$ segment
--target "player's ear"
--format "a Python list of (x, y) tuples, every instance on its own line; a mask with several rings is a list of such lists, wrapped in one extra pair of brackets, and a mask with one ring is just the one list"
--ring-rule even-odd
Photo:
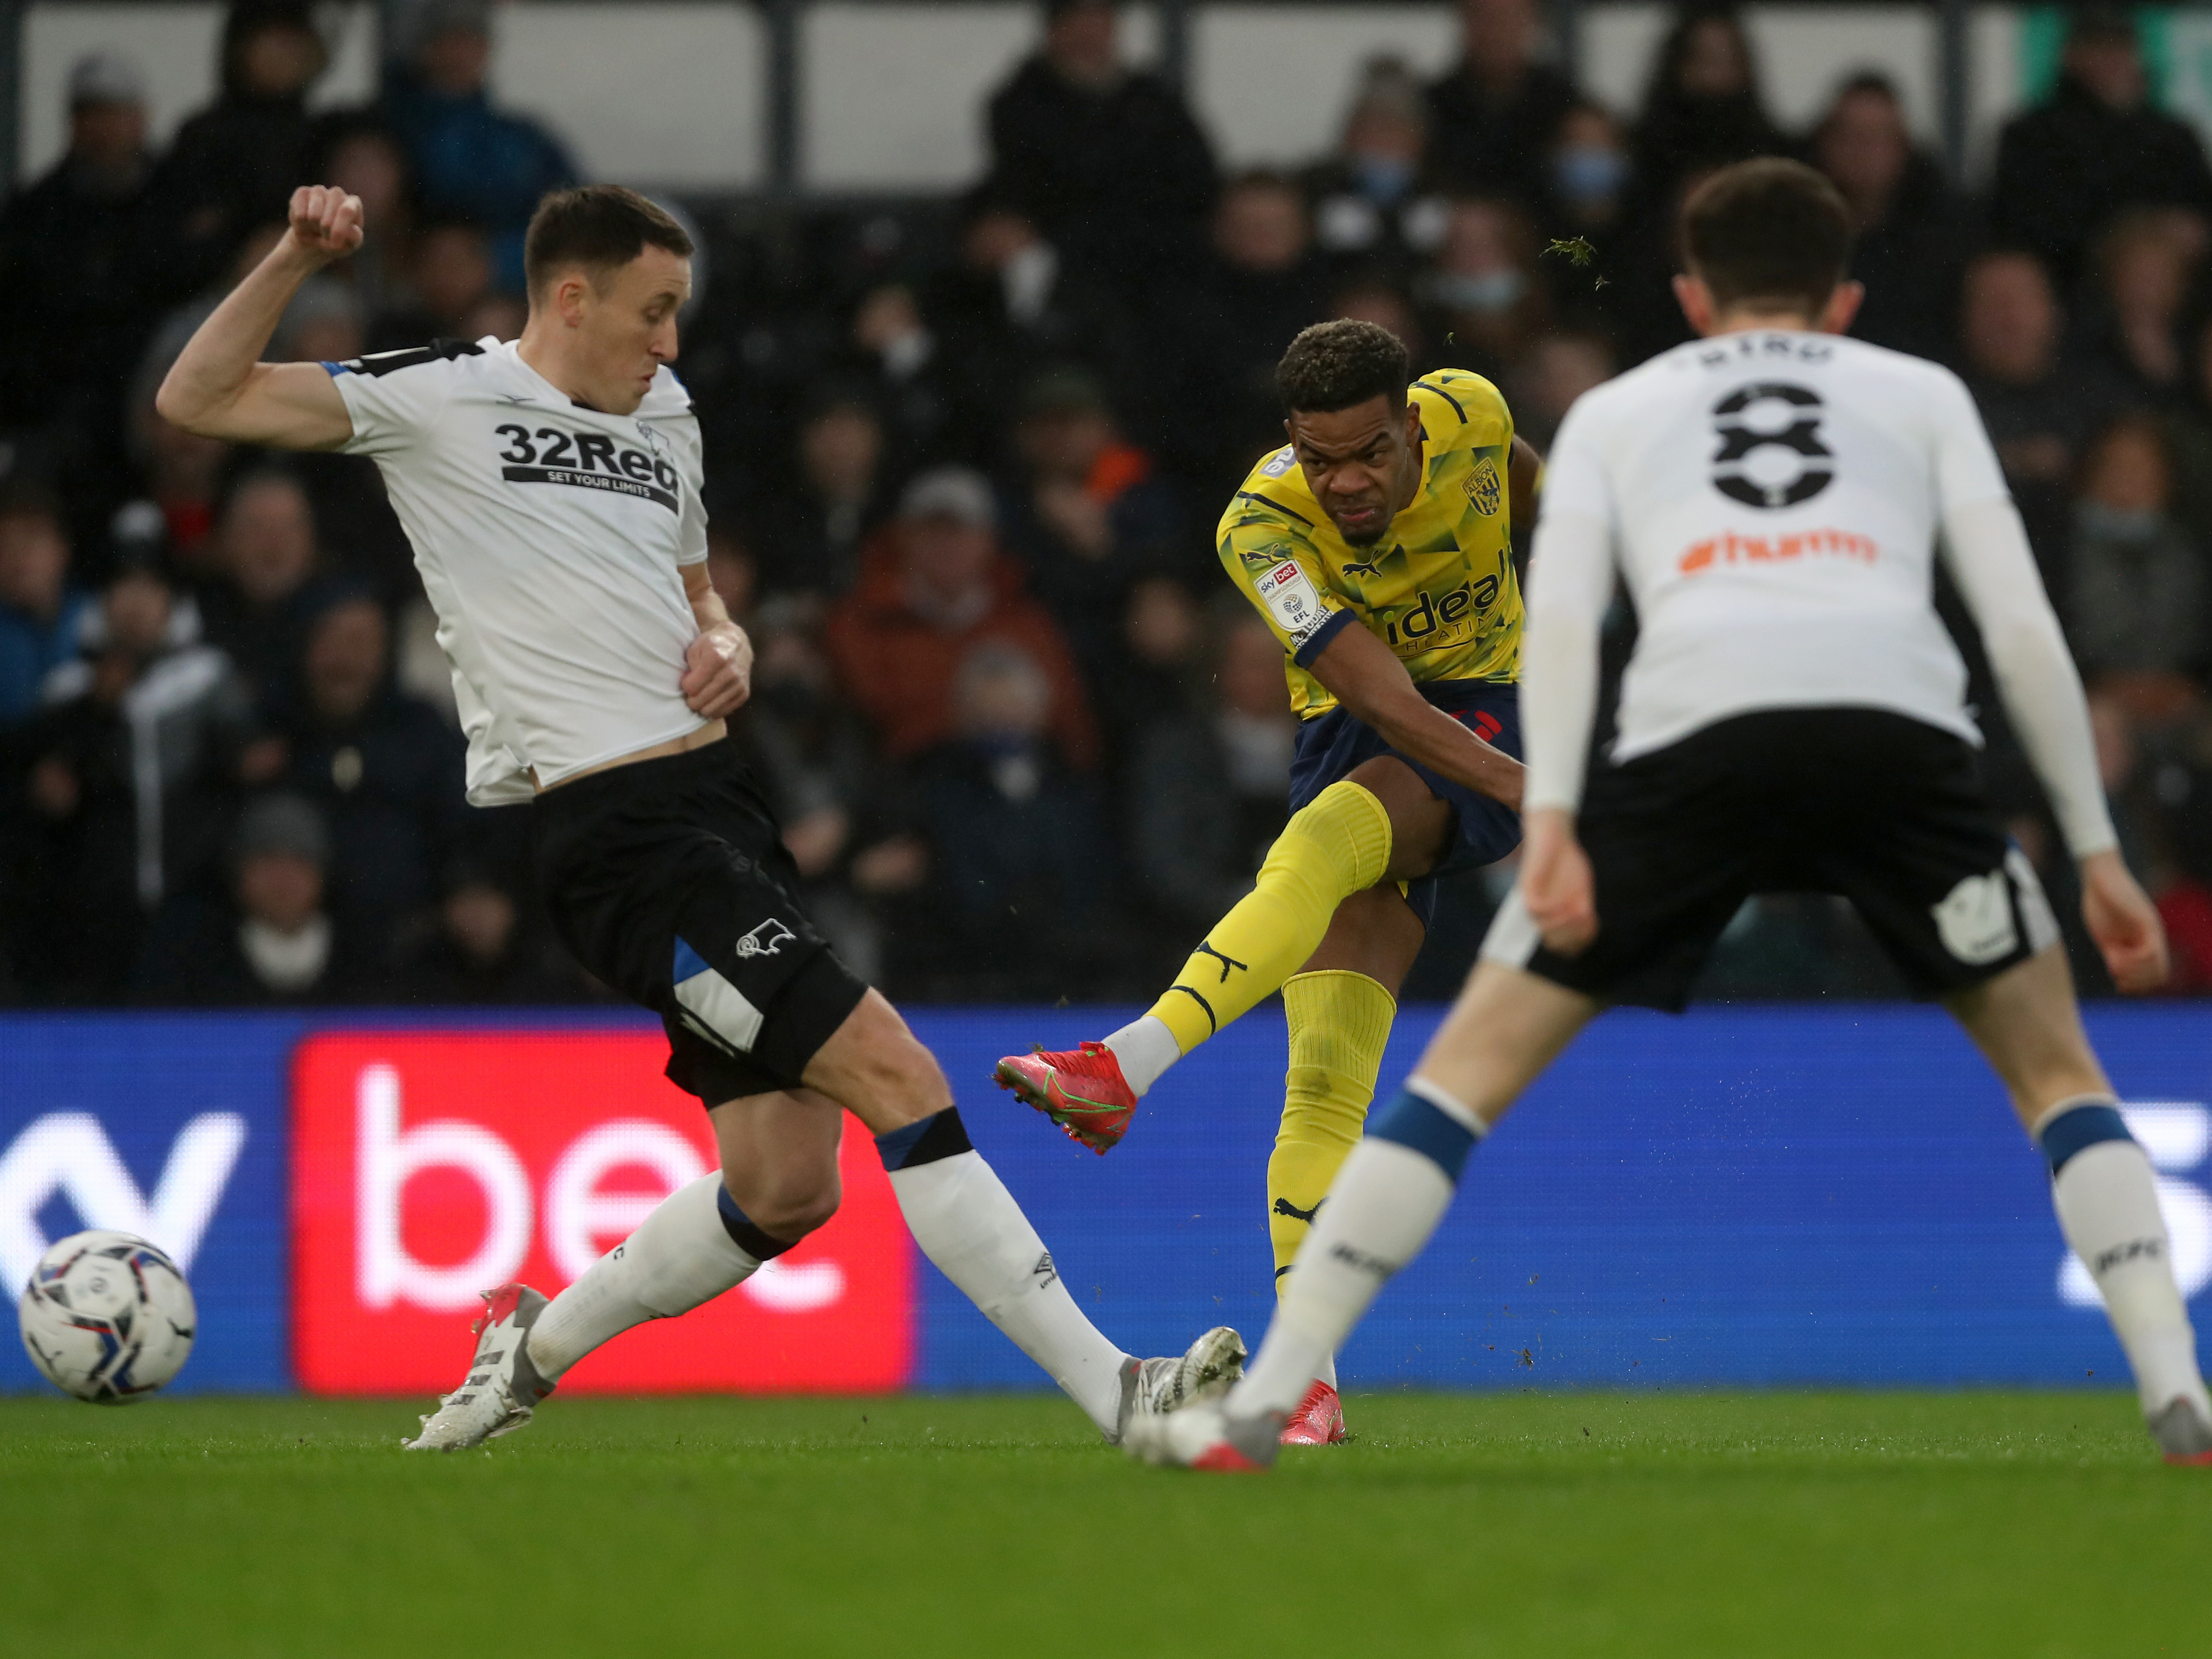
[(571, 327), (580, 325), (592, 293), (592, 284), (586, 274), (580, 270), (572, 270), (551, 283), (550, 296), (553, 309), (562, 323)]
[(1823, 307), (1816, 324), (1819, 331), (1841, 335), (1848, 331), (1863, 301), (1866, 289), (1862, 283), (1846, 280), (1837, 286)]
[(1685, 272), (1674, 276), (1672, 280), (1674, 294), (1692, 332), (1703, 337), (1710, 331), (1715, 316), (1715, 307), (1711, 290), (1702, 279), (1691, 273)]
[(1419, 405), (1409, 399), (1405, 411), (1404, 431), (1405, 440), (1409, 447), (1418, 444), (1421, 435), (1421, 416)]

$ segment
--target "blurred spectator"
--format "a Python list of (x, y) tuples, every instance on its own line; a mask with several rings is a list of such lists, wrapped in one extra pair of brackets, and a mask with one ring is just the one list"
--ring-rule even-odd
[(1766, 112), (1757, 86), (1753, 52), (1739, 12), (1732, 6), (1697, 3), (1684, 6), (1660, 46), (1633, 140), (1638, 184), (1652, 202), (1669, 200), (1686, 175), (1759, 155), (1788, 153), (1790, 146)]
[(273, 709), (290, 702), (307, 611), (306, 597), (320, 563), (311, 501), (295, 471), (288, 467), (265, 464), (240, 476), (228, 492), (216, 532), (216, 578), (198, 595), (208, 641), (228, 654), (262, 707)]
[(1012, 420), (1019, 387), (1048, 364), (1077, 361), (1109, 380), (1123, 408), (1141, 404), (1154, 394), (1127, 311), (1091, 267), (1063, 258), (1026, 215), (988, 188), (971, 194), (964, 206), (957, 264), (937, 275), (927, 286), (923, 310), (943, 340), (957, 419), (977, 431), (1002, 432)]
[(1442, 234), (1444, 207), (1423, 163), (1430, 125), (1427, 100), (1412, 70), (1396, 56), (1370, 58), (1345, 124), (1338, 153), (1309, 171), (1304, 179), (1318, 245), (1330, 256), (1358, 260), (1400, 272), (1434, 248)]
[(1978, 255), (1968, 264), (1962, 279), (1960, 364), (2026, 523), (2045, 580), (2063, 615), (2068, 604), (2068, 571), (2064, 549), (2071, 531), (2068, 485), (2082, 447), (2091, 434), (2121, 410), (2124, 398), (2106, 376), (2061, 359), (2064, 319), (2044, 266), (2033, 253), (1999, 249)]
[(1958, 275), (1966, 252), (1963, 206), (1949, 193), (1936, 161), (1913, 148), (1896, 88), (1880, 73), (1857, 73), (1844, 82), (1813, 137), (1813, 161), (1835, 183), (1850, 210), (1856, 233), (1850, 272), (1868, 290), (1851, 332), (1875, 343), (1936, 360), (1947, 356)]
[(2042, 252), (2063, 281), (2070, 281), (2106, 215), (2131, 205), (2150, 204), (2185, 209), (2196, 217), (2200, 241), (2212, 212), (2212, 179), (2200, 142), (2187, 124), (2149, 106), (2148, 81), (2131, 15), (2118, 8), (2091, 5), (2075, 13), (2056, 84), (2047, 102), (2008, 122), (2002, 134), (1989, 206), (1995, 231)]
[(1026, 569), (1026, 588), (1053, 613), (1095, 694), (1115, 684), (1121, 666), (1121, 618), (1132, 583), (1170, 556), (1180, 524), (1176, 494), (1156, 476), (1151, 457), (1119, 439), (1113, 415), (1096, 382), (1078, 369), (1042, 376), (1027, 392), (1016, 439), (1016, 470), (1000, 497), (1004, 546)]
[(2206, 607), (2212, 592), (2203, 554), (2172, 518), (2172, 465), (2159, 426), (2147, 416), (2136, 416), (2114, 422), (2093, 441), (2084, 459), (2075, 511), (2069, 600), (2065, 612), (2075, 656), (2086, 680), (2142, 724), (2164, 724), (2187, 711), (2201, 696), (2192, 677), (2202, 672), (2207, 658)]
[(317, 805), (332, 836), (336, 855), (326, 878), (329, 906), (362, 953), (379, 961), (410, 931), (428, 931), (440, 872), (453, 858), (468, 832), (462, 739), (431, 708), (398, 691), (391, 683), (389, 631), (384, 611), (364, 591), (340, 589), (304, 619), (298, 696), (283, 726), (289, 755), (283, 779), (287, 787)]
[(784, 842), (799, 869), (810, 912), (848, 965), (865, 979), (880, 976), (884, 947), (880, 924), (846, 879), (855, 856), (884, 835), (878, 774), (862, 724), (837, 693), (835, 674), (813, 632), (812, 606), (790, 597), (764, 605), (752, 630), (757, 653), (751, 699), (732, 726), (732, 734), (782, 825)]
[[(2166, 418), (2166, 435), (2172, 462), (2175, 514), (2191, 539), (2199, 548), (2212, 549), (2212, 315), (2200, 320), (2185, 344), (2184, 393)], [(2208, 863), (2206, 875), (2212, 878), (2212, 863)]]
[(490, 49), (489, 0), (417, 0), (403, 10), (404, 54), (388, 67), (381, 110), (406, 149), (425, 213), (476, 223), (489, 237), (495, 285), (510, 293), (524, 291), (523, 235), (541, 196), (577, 182), (578, 171), (564, 148), (534, 119), (494, 107), (486, 85)]
[(409, 953), (392, 979), (404, 1000), (484, 1006), (527, 1006), (579, 1000), (585, 988), (575, 970), (532, 921), (512, 879), (489, 867), (472, 862), (458, 866), (439, 902), (435, 929)]
[(283, 222), (291, 193), (304, 181), (312, 129), (305, 102), (307, 91), (326, 68), (329, 56), (306, 0), (231, 0), (221, 41), (219, 100), (180, 126), (148, 189), (149, 206), (159, 218), (161, 248), (152, 273), (172, 297), (194, 294), (219, 278), (249, 233), (263, 224)]
[(169, 893), (185, 888), (217, 858), (235, 785), (265, 780), (276, 757), (260, 741), (250, 690), (221, 652), (181, 637), (169, 587), (150, 568), (129, 566), (108, 581), (88, 641), (88, 656), (58, 669), (46, 684), (47, 708), (21, 733), (31, 848), (33, 931), (48, 947), (35, 970), (42, 989), (81, 1000), (112, 1000), (125, 991), (145, 920)]
[(850, 337), (872, 380), (872, 399), (883, 417), (896, 471), (953, 458), (972, 465), (987, 462), (989, 437), (955, 422), (954, 392), (946, 383), (947, 368), (935, 335), (927, 325), (912, 289), (902, 282), (876, 287), (863, 297), (854, 315)]
[(766, 558), (765, 584), (771, 592), (799, 590), (834, 596), (849, 590), (858, 575), (861, 546), (882, 520), (887, 507), (884, 434), (875, 406), (866, 394), (833, 386), (819, 394), (801, 419), (797, 434), (798, 465), (791, 485), (746, 515), (748, 533)]
[(2174, 402), (2185, 392), (2186, 373), (2180, 333), (2183, 313), (2203, 243), (2193, 227), (2172, 210), (2137, 208), (2115, 214), (2097, 242), (2092, 264), (2097, 306), (2087, 331), (2090, 344), (2137, 402)]
[(1462, 50), (1458, 64), (1430, 88), (1429, 162), (1450, 188), (1464, 193), (1506, 196), (1534, 206), (1545, 194), (1540, 169), (1566, 112), (1578, 95), (1571, 82), (1556, 68), (1538, 59), (1541, 23), (1534, 0), (1459, 0)]
[(1115, 777), (1126, 786), (1129, 763), (1143, 734), (1163, 720), (1178, 719), (1205, 699), (1205, 684), (1211, 672), (1204, 620), (1189, 586), (1174, 576), (1152, 575), (1140, 578), (1129, 591), (1121, 617), (1121, 659), (1109, 695), (1100, 700), (1100, 719), (1108, 729), (1117, 764)]
[(467, 332), (473, 313), (491, 294), (495, 270), (490, 245), (483, 230), (469, 221), (429, 220), (416, 234), (408, 266), (410, 304), (377, 317), (372, 325), (368, 349), (378, 351), (404, 349), (440, 338), (475, 338)]
[(1130, 859), (1140, 890), (1179, 930), (1204, 929), (1243, 895), (1288, 815), (1287, 802), (1297, 724), (1289, 709), (1282, 648), (1255, 613), (1242, 605), (1225, 616), (1213, 648), (1213, 706), (1164, 721), (1148, 733), (1139, 750), (1126, 792)]
[(1443, 360), (1502, 380), (1505, 367), (1542, 329), (1548, 315), (1548, 298), (1535, 278), (1534, 243), (1525, 220), (1510, 204), (1498, 199), (1463, 199), (1452, 204), (1447, 233), (1427, 283), (1426, 296), (1434, 316), (1432, 330), (1443, 342)]
[(1108, 0), (1046, 0), (1043, 43), (988, 100), (988, 124), (994, 185), (1070, 259), (1109, 272), (1126, 293), (1143, 293), (1158, 261), (1186, 257), (1195, 247), (1215, 184), (1214, 162), (1206, 139), (1175, 90), (1157, 75), (1128, 68), (1120, 58), (1117, 8)]
[(1626, 136), (1608, 110), (1592, 102), (1577, 102), (1562, 113), (1549, 157), (1546, 188), (1540, 198), (1549, 225), (1555, 225), (1562, 235), (1579, 235), (1592, 241), (1602, 253), (1625, 226), (1633, 189), (1633, 167)]
[(320, 118), (315, 130), (307, 175), (315, 181), (334, 185), (362, 199), (364, 236), (362, 246), (350, 258), (331, 268), (331, 274), (352, 286), (362, 315), (369, 318), (406, 308), (410, 295), (410, 256), (416, 213), (408, 158), (397, 136), (372, 112), (349, 112)]
[(317, 1005), (373, 1000), (381, 988), (367, 962), (325, 907), (325, 884), (332, 855), (328, 831), (312, 805), (295, 796), (276, 793), (256, 800), (242, 815), (235, 837), (230, 883), (222, 902), (197, 893), (181, 895), (165, 908), (151, 932), (132, 987), (137, 1000), (155, 1005), (194, 1006)]
[(903, 928), (890, 941), (902, 977), (924, 975), (939, 994), (1038, 1001), (1097, 994), (1116, 962), (1112, 932), (1097, 922), (1110, 915), (1115, 860), (1096, 787), (1073, 769), (1051, 738), (1055, 690), (1045, 669), (1021, 647), (1002, 640), (978, 642), (961, 658), (952, 688), (953, 736), (916, 761), (913, 793), (933, 868), (929, 893), (935, 926)]
[(76, 656), (79, 637), (94, 603), (90, 595), (70, 581), (70, 538), (58, 500), (42, 489), (18, 483), (0, 494), (0, 728), (15, 726), (36, 711), (47, 676)]
[(1261, 171), (1243, 174), (1225, 187), (1213, 218), (1212, 258), (1196, 265), (1193, 281), (1177, 295), (1179, 344), (1173, 354), (1182, 373), (1174, 409), (1179, 447), (1194, 458), (1210, 494), (1226, 494), (1263, 449), (1279, 446), (1282, 415), (1273, 374), (1283, 351), (1297, 331), (1321, 319), (1328, 306), (1326, 266), (1312, 246), (1304, 195), (1285, 175)]
[(830, 614), (825, 641), (841, 679), (890, 759), (905, 759), (945, 738), (956, 729), (951, 689), (957, 665), (979, 641), (997, 640), (1018, 647), (1042, 667), (1050, 688), (1049, 731), (1071, 763), (1088, 770), (1099, 758), (1096, 731), (1073, 658), (1049, 613), (1021, 592), (1020, 568), (998, 550), (993, 494), (984, 478), (965, 470), (943, 469), (917, 477), (902, 496), (898, 517), (874, 538), (865, 553), (859, 583)]
[(115, 441), (127, 381), (150, 326), (148, 276), (141, 232), (149, 169), (143, 80), (135, 64), (101, 52), (79, 59), (69, 76), (69, 149), (46, 176), (14, 195), (0, 215), (0, 304), (9, 325), (0, 334), (0, 428), (47, 428), (64, 453), (107, 455), (120, 450)]
[(1427, 340), (1413, 305), (1403, 289), (1388, 277), (1377, 272), (1354, 272), (1337, 285), (1326, 308), (1328, 318), (1344, 318), (1371, 322), (1389, 331), (1407, 346), (1411, 362), (1418, 373), (1431, 366)]
[(1511, 368), (1509, 376), (1510, 404), (1517, 433), (1541, 451), (1548, 449), (1559, 423), (1576, 398), (1612, 376), (1615, 367), (1611, 347), (1601, 334), (1580, 331), (1561, 331), (1546, 335), (1534, 342)]

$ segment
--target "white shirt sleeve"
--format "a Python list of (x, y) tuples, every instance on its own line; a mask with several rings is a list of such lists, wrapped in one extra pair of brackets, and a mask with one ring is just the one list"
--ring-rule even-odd
[(410, 447), (434, 422), (450, 395), (453, 376), (450, 360), (436, 349), (426, 347), (383, 353), (325, 365), (331, 374), (352, 421), (352, 435), (340, 447), (343, 453), (376, 457), (392, 454)]
[(679, 567), (699, 564), (708, 558), (708, 519), (703, 502), (703, 445), (699, 424), (695, 415), (687, 414), (681, 418), (655, 422), (656, 428), (670, 440), (684, 484), (677, 562)]
[(2038, 573), (2019, 514), (2008, 497), (1946, 504), (1942, 522), (1946, 562), (1982, 635), (2003, 706), (2046, 793), (2070, 853), (2078, 859), (2118, 844), (2098, 769), (2083, 688)]
[(1933, 422), (1936, 497), (1942, 514), (1978, 502), (2010, 500), (2002, 468), (1970, 392), (1955, 374), (1929, 365), (1930, 375), (1935, 383), (1928, 410)]
[(1526, 768), (1522, 811), (1554, 807), (1571, 811), (1579, 806), (1599, 689), (1601, 627), (1613, 592), (1615, 532), (1610, 490), (1595, 451), (1571, 410), (1547, 464), (1541, 509), (1532, 544), (1522, 659), (1522, 720)]

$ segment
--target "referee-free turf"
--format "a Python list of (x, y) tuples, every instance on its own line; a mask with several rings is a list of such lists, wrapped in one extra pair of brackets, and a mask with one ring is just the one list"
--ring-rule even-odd
[(199, 1398), (104, 1411), (46, 1398), (0, 1401), (0, 1652), (216, 1656), (572, 1656), (1109, 1655), (1890, 1655), (2118, 1656), (2212, 1653), (2212, 1471), (2164, 1468), (2120, 1395), (1543, 1395), (1353, 1396), (1354, 1443), (1289, 1455), (1270, 1477), (1201, 1478), (1145, 1470), (1101, 1446), (1071, 1407), (1050, 1396), (555, 1401), (530, 1430), (477, 1452), (437, 1458), (399, 1451), (414, 1409), (400, 1403)]

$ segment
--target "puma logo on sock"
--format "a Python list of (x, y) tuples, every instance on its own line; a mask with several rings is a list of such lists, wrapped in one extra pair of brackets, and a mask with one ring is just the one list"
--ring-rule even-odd
[(1273, 1212), (1311, 1225), (1325, 1199), (1318, 1200), (1311, 1208), (1302, 1210), (1292, 1204), (1285, 1198), (1279, 1197), (1273, 1201)]
[(1249, 965), (1228, 957), (1207, 943), (1201, 943), (1194, 953), (1213, 957), (1223, 963), (1220, 982), (1225, 984), (1231, 969), (1249, 971)]

